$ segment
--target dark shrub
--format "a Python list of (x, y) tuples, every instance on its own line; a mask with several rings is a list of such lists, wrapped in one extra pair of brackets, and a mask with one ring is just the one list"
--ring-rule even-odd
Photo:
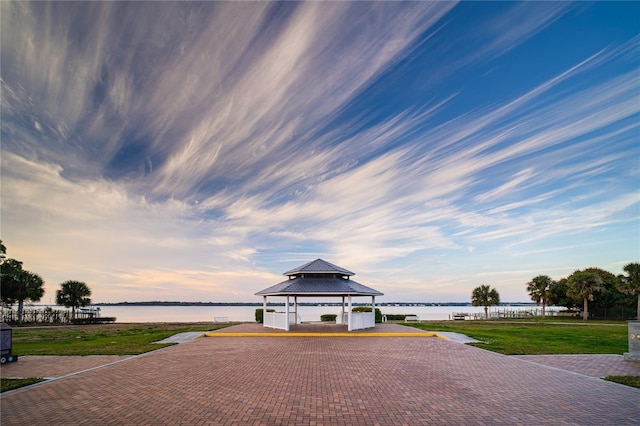
[[(257, 323), (262, 323), (264, 322), (263, 313), (263, 308), (257, 308), (255, 312), (255, 319)], [(267, 309), (267, 312), (275, 312), (275, 309)]]
[(335, 322), (337, 317), (337, 314), (322, 314), (320, 318), (321, 318), (321, 321), (326, 322)]
[[(371, 312), (372, 307), (368, 306), (357, 306), (352, 308), (352, 312)], [(375, 323), (382, 323), (382, 314), (379, 308), (375, 308)]]
[(387, 314), (386, 316), (388, 321), (403, 321), (407, 315), (403, 314)]

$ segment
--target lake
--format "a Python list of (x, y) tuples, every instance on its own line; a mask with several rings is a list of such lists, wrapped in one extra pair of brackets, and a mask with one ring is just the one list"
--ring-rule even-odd
[[(259, 306), (153, 306), (110, 305), (101, 307), (101, 317), (116, 317), (118, 322), (212, 322), (215, 317), (225, 317), (234, 322), (255, 322), (255, 311)], [(449, 320), (454, 312), (475, 313), (479, 314), (484, 312), (484, 307), (462, 306), (383, 306), (379, 308), (383, 314), (399, 314), (416, 315), (422, 320)], [(322, 314), (339, 314), (342, 309), (338, 306), (299, 306), (299, 314), (301, 321), (319, 321)], [(501, 306), (490, 308), (490, 312), (507, 311), (535, 310), (536, 306)], [(559, 307), (547, 308), (547, 313), (563, 309)], [(276, 311), (284, 311), (284, 306), (275, 306)]]

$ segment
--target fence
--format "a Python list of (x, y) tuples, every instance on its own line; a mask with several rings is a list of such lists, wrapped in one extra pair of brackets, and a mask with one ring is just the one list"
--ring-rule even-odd
[(375, 327), (375, 313), (371, 312), (352, 312), (352, 319), (351, 330), (355, 330)]
[[(489, 319), (518, 319), (538, 317), (542, 315), (542, 308), (516, 309), (502, 308), (504, 309), (491, 309), (488, 311)], [(485, 318), (484, 312), (455, 312), (449, 315), (449, 319), (458, 320), (484, 320)], [(547, 308), (545, 314), (547, 317), (562, 316), (560, 309), (553, 309)]]
[[(375, 313), (371, 312), (352, 312), (352, 323), (351, 330), (355, 330), (375, 327)], [(336, 324), (348, 325), (348, 312), (344, 312), (342, 315), (338, 314), (336, 318)]]
[[(116, 318), (100, 318), (95, 312), (89, 311), (77, 311), (75, 320), (73, 319), (71, 310), (58, 310), (47, 307), (42, 309), (24, 309), (23, 314), (22, 323), (35, 324), (70, 324), (76, 322), (83, 322), (84, 319), (87, 322), (114, 322)], [(19, 323), (18, 313), (16, 309), (4, 307), (0, 307), (0, 321), (9, 324), (15, 324)]]
[[(24, 323), (53, 324), (65, 324), (71, 322), (71, 312), (67, 310), (56, 310), (49, 308), (43, 309), (24, 309), (22, 321)], [(16, 309), (2, 307), (0, 310), (0, 321), (6, 323), (11, 324), (15, 324), (19, 322), (18, 313)]]
[(287, 317), (286, 313), (280, 312), (265, 312), (263, 319), (265, 328), (267, 327), (285, 330), (287, 329)]

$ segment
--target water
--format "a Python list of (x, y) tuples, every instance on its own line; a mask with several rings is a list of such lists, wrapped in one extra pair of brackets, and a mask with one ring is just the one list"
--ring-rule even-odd
[[(117, 322), (131, 322), (135, 323), (148, 322), (213, 322), (215, 317), (225, 317), (234, 322), (255, 322), (255, 311), (259, 306), (130, 306), (114, 305), (112, 306), (101, 306), (101, 317), (116, 317)], [(397, 314), (416, 315), (422, 320), (449, 320), (453, 312), (463, 312), (473, 314), (484, 314), (484, 307), (460, 306), (383, 306), (379, 308), (383, 314)], [(322, 314), (339, 314), (341, 310), (340, 306), (299, 306), (299, 314), (301, 321), (319, 321)], [(536, 306), (490, 307), (490, 312), (505, 311), (535, 310)], [(547, 314), (562, 309), (558, 307), (547, 308)], [(279, 311), (284, 311), (284, 306), (271, 307)]]

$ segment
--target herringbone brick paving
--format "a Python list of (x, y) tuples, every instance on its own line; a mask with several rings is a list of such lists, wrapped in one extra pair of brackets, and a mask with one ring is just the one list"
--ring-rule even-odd
[(99, 424), (271, 425), (288, 424), (323, 425), (518, 424), (538, 425), (591, 424), (637, 424), (640, 417), (640, 390), (573, 373), (558, 370), (483, 350), (434, 338), (408, 337), (373, 337), (365, 338), (331, 337), (228, 337), (201, 339), (129, 359), (119, 363), (11, 393), (0, 398), (2, 425)]

